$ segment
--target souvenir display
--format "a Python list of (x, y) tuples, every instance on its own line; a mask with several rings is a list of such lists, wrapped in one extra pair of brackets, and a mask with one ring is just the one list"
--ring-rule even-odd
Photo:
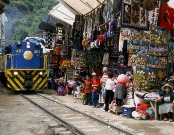
[(140, 44), (138, 40), (128, 40), (127, 47), (127, 52), (130, 53), (134, 53), (138, 51), (139, 49), (139, 45), (140, 47), (139, 43)]
[(148, 24), (147, 19), (148, 21), (147, 15), (147, 11), (145, 11), (143, 7), (142, 2), (141, 2), (138, 0), (122, 0), (122, 26), (126, 27), (130, 27), (142, 29), (148, 29)]
[(168, 62), (172, 64), (174, 64), (174, 43), (173, 42), (169, 42), (169, 51), (170, 49), (169, 55)]
[(148, 31), (138, 30), (130, 28), (121, 28), (121, 33), (122, 37), (125, 37), (124, 40), (140, 40), (140, 41), (145, 43), (146, 45), (148, 41), (148, 45), (150, 43), (158, 43), (165, 44), (169, 42), (171, 38), (171, 34), (166, 30), (159, 27), (157, 28), (153, 30)]
[(153, 28), (157, 26), (159, 13), (160, 2), (157, 2), (156, 7), (152, 10), (149, 11), (148, 13), (149, 13), (148, 17), (149, 25), (149, 29), (155, 29)]
[(136, 73), (134, 73), (135, 82), (135, 86), (139, 89), (138, 90), (142, 91), (140, 90), (145, 90), (146, 88), (146, 84), (145, 86), (146, 80), (146, 69), (145, 68), (137, 67)]
[(136, 57), (136, 66), (146, 67), (147, 63), (148, 65), (149, 59), (149, 58), (146, 54), (138, 52), (137, 56)]
[(148, 68), (147, 70), (147, 74), (146, 79), (147, 79), (146, 86), (146, 90), (148, 91), (157, 87), (157, 80), (158, 78), (156, 69), (152, 68)]
[(169, 50), (174, 50), (173, 49), (174, 45), (172, 43), (168, 43), (171, 37), (170, 33), (167, 31), (161, 28), (156, 28), (156, 29), (148, 31), (144, 31), (132, 29), (121, 29), (122, 35), (127, 37), (127, 51), (129, 55), (128, 56), (128, 65), (133, 67), (134, 73), (134, 77), (135, 85), (138, 89), (139, 90), (143, 90), (147, 91), (156, 88), (168, 75), (168, 67), (169, 61), (172, 62), (173, 56), (173, 55), (172, 51), (169, 54)]

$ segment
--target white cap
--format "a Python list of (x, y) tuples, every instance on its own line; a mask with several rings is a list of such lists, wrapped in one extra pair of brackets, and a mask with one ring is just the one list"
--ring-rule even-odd
[(94, 72), (93, 71), (92, 76), (96, 76), (96, 73)]

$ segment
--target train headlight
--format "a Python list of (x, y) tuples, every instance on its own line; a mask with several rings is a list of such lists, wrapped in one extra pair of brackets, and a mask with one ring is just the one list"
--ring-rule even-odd
[(18, 72), (16, 71), (15, 70), (13, 74), (16, 76), (18, 75)]
[(33, 53), (30, 51), (25, 51), (23, 55), (26, 60), (31, 60), (33, 57)]
[(21, 46), (21, 42), (19, 40), (17, 43), (17, 46)]
[(27, 42), (26, 48), (30, 48), (30, 42)]
[(43, 72), (39, 72), (39, 75), (42, 76), (43, 74)]

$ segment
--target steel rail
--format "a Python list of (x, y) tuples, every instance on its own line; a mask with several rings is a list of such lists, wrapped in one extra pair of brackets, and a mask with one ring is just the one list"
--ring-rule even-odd
[(35, 93), (47, 99), (59, 104), (70, 109), (74, 111), (82, 114), (93, 119), (94, 120), (95, 120), (105, 125), (110, 126), (110, 127), (119, 131), (122, 133), (124, 133), (128, 135), (137, 135), (138, 133), (130, 131), (126, 129), (124, 129), (118, 126), (113, 125), (108, 122), (104, 121), (93, 116), (91, 116), (81, 111), (75, 109), (62, 103), (58, 101), (56, 101), (45, 96), (38, 93)]
[[(53, 117), (57, 120), (69, 130), (73, 133), (77, 135), (87, 135), (87, 134), (77, 127), (66, 121), (61, 118), (61, 117), (55, 115), (57, 114), (54, 114), (45, 108), (41, 106), (26, 96), (22, 94), (20, 94), (20, 95), (29, 101), (33, 104), (40, 108), (40, 109), (45, 111), (47, 113)], [(37, 94), (37, 95), (41, 96), (38, 94)]]

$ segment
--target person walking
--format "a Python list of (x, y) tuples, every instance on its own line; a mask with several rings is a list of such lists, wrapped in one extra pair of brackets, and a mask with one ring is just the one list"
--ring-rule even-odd
[(99, 96), (101, 88), (100, 83), (100, 79), (97, 77), (95, 72), (93, 72), (92, 75), (93, 76), (91, 81), (92, 87), (92, 98), (93, 106), (98, 108), (99, 106), (99, 101), (98, 103), (99, 99)]

